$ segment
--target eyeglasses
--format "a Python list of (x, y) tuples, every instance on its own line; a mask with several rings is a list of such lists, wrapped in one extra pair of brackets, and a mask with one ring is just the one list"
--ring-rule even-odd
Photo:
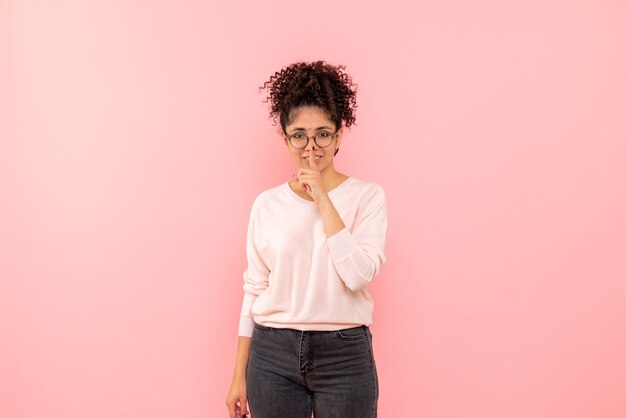
[[(296, 149), (302, 149), (306, 148), (309, 142), (310, 137), (301, 132), (297, 132), (290, 135), (285, 135), (286, 140)], [(320, 148), (324, 148), (330, 145), (337, 134), (337, 131), (333, 134), (327, 131), (319, 131), (316, 135), (312, 137), (316, 145)]]

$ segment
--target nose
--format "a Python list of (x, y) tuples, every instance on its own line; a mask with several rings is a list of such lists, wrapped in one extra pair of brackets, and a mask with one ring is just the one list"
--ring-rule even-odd
[(315, 152), (316, 148), (316, 145), (314, 139), (316, 137), (312, 136), (308, 138), (308, 142), (306, 147), (305, 148), (306, 151), (309, 151), (312, 147)]

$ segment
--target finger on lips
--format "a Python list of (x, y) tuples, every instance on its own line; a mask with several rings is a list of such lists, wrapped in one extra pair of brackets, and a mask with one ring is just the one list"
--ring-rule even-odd
[(311, 168), (315, 168), (317, 167), (314, 153), (313, 148), (310, 148), (309, 153), (309, 167)]

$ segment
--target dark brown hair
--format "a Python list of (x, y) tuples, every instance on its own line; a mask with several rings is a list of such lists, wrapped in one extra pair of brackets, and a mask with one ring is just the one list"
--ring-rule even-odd
[(284, 133), (290, 121), (291, 111), (301, 106), (317, 106), (323, 109), (334, 124), (337, 130), (341, 128), (343, 120), (347, 128), (355, 124), (356, 92), (358, 85), (353, 83), (351, 77), (343, 71), (346, 67), (341, 65), (335, 66), (328, 64), (324, 60), (309, 63), (303, 62), (294, 63), (277, 72), (259, 88), (259, 92), (266, 88), (269, 93), (265, 102), (270, 101), (270, 116), (274, 121), (279, 120)]

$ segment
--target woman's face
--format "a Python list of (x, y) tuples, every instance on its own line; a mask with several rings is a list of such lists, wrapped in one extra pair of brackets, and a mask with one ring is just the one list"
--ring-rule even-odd
[(339, 148), (341, 141), (342, 128), (339, 130), (331, 143), (327, 147), (321, 148), (314, 143), (313, 136), (323, 131), (331, 134), (335, 134), (335, 124), (329, 120), (321, 108), (313, 106), (302, 106), (292, 111), (293, 118), (291, 123), (286, 126), (286, 132), (288, 136), (299, 131), (310, 138), (306, 147), (302, 149), (294, 148), (288, 141), (284, 141), (286, 147), (289, 151), (297, 167), (302, 168), (309, 168), (309, 154), (311, 147), (317, 157), (316, 162), (319, 171), (322, 171), (328, 167), (332, 167), (335, 150)]

